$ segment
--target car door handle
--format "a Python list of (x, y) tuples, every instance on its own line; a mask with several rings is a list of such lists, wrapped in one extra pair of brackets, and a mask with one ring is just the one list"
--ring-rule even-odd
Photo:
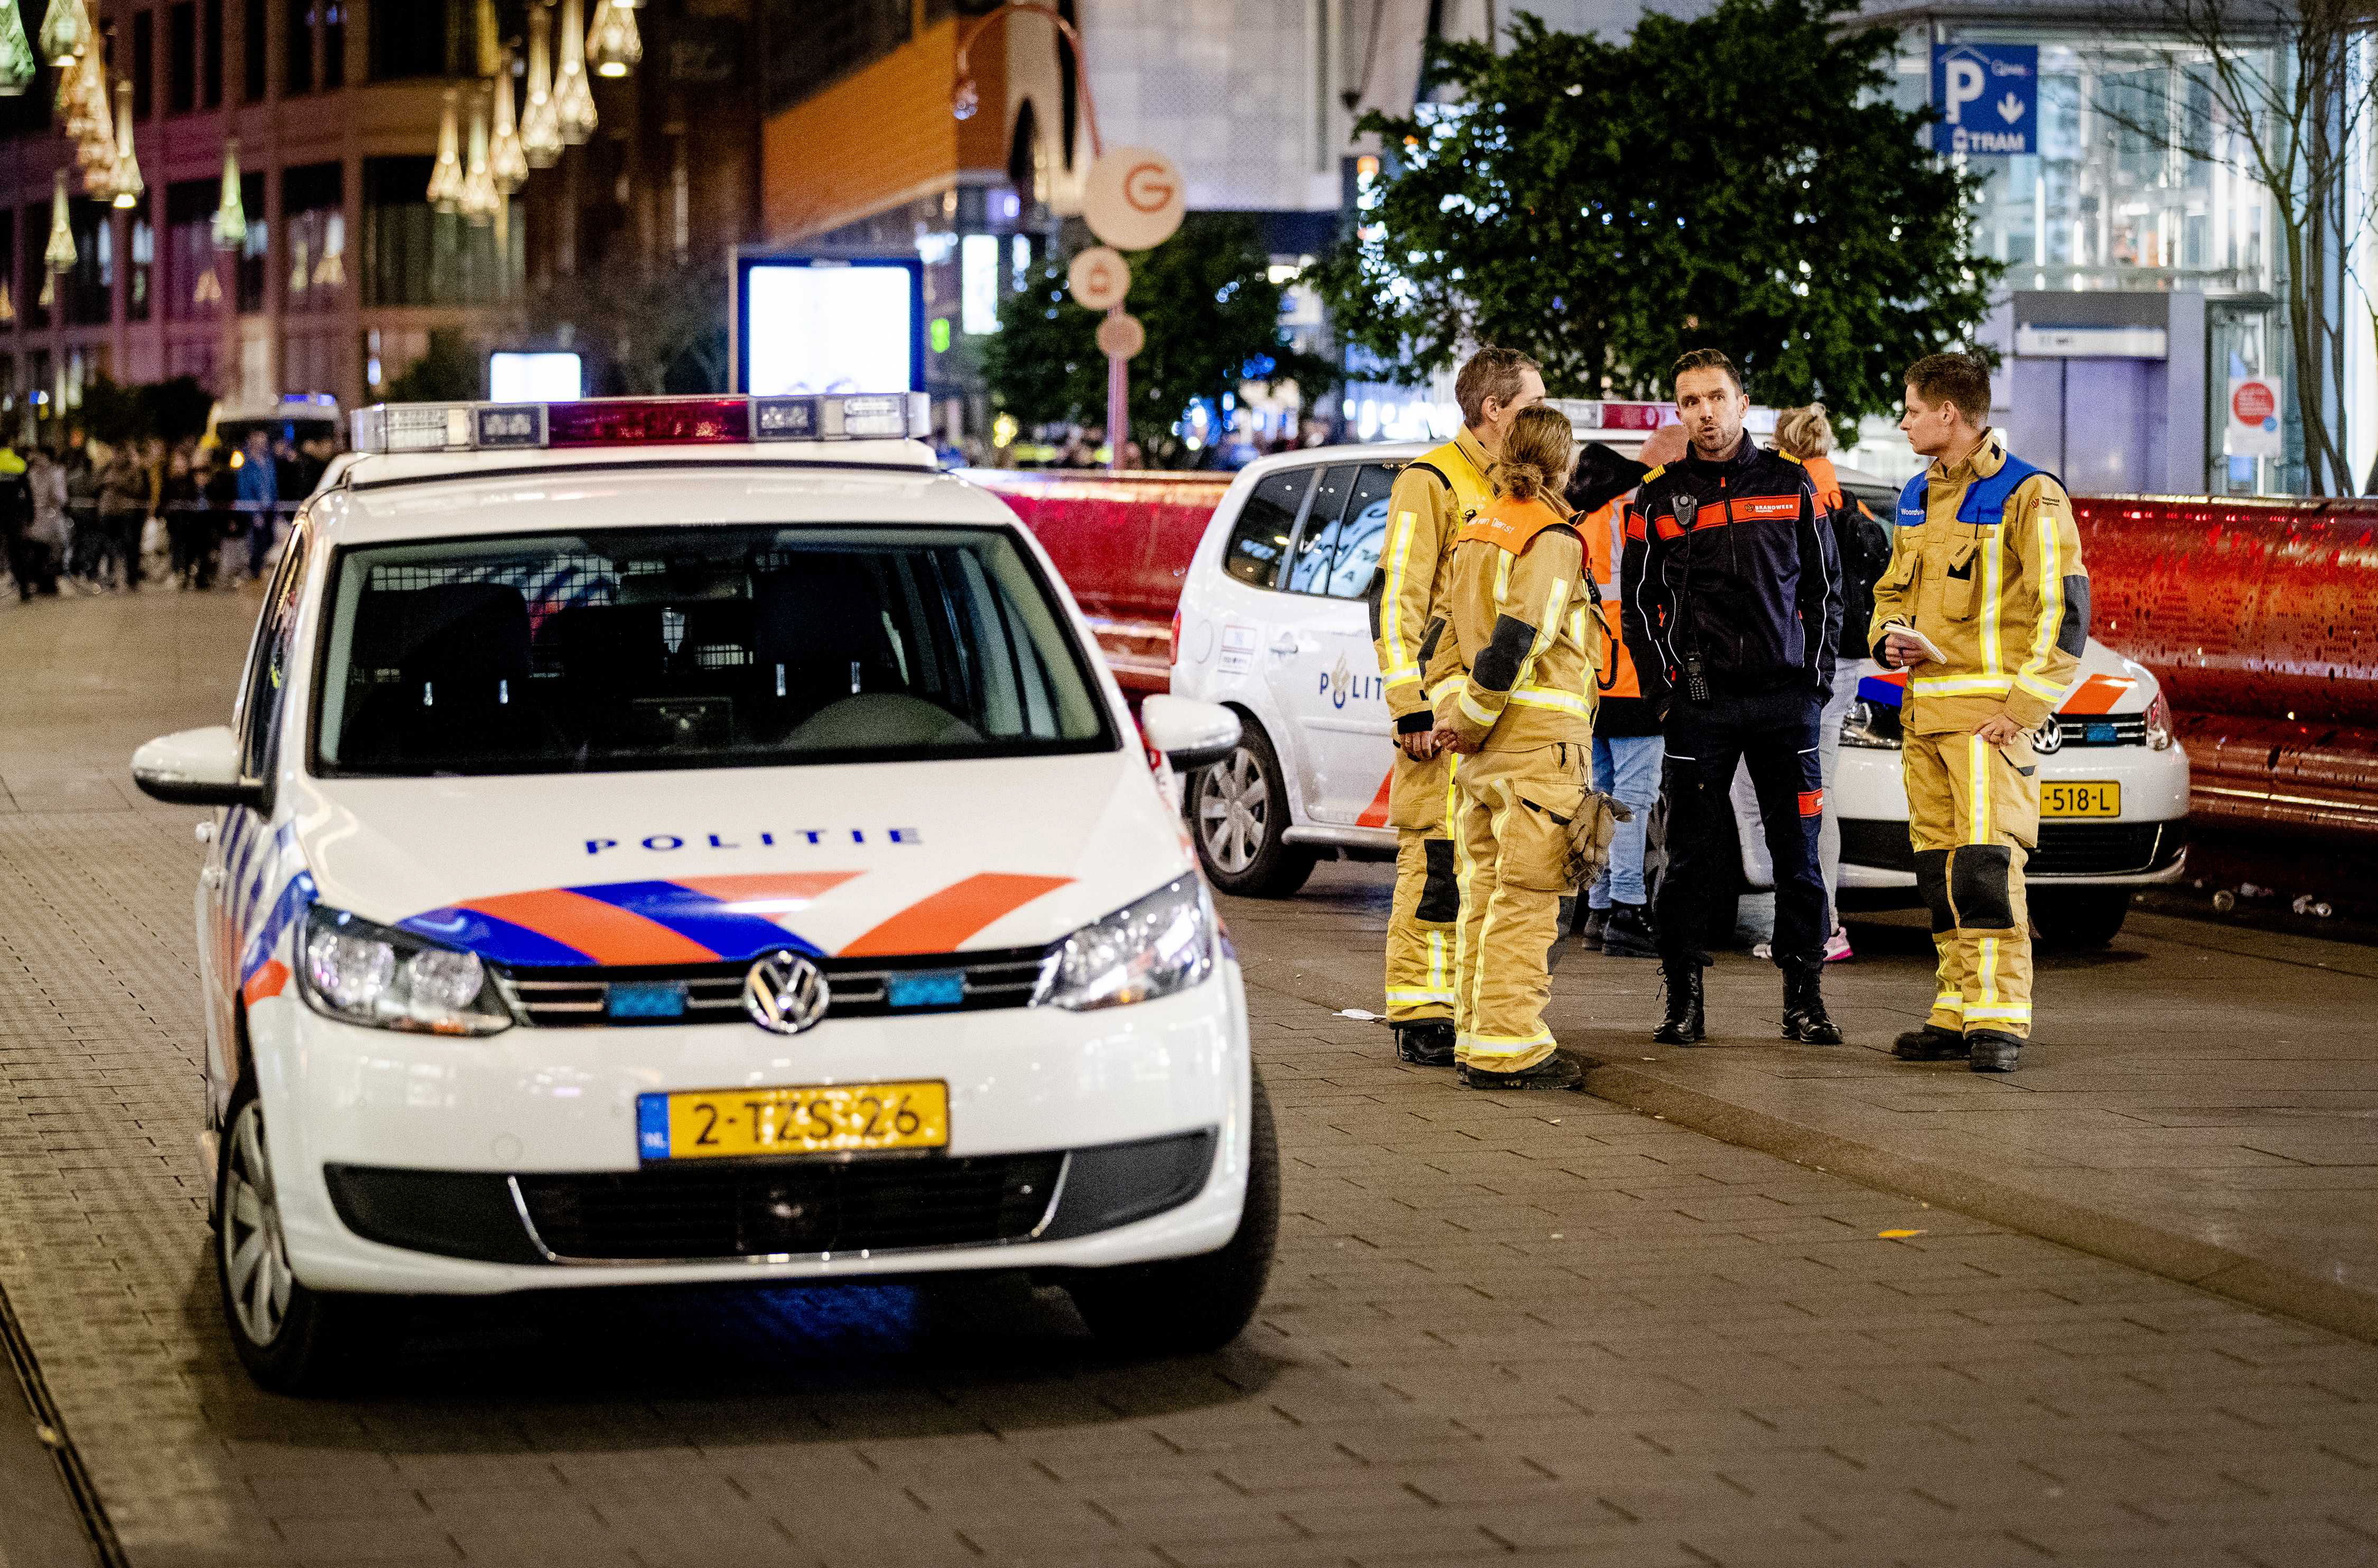
[(1272, 651), (1284, 655), (1292, 655), (1299, 651), (1301, 645), (1299, 639), (1292, 633), (1283, 633), (1272, 645)]

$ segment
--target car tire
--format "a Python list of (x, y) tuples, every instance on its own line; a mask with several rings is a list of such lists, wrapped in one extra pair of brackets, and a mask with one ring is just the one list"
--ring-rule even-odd
[(1259, 725), (1243, 713), (1243, 738), (1228, 757), (1195, 773), (1187, 789), (1190, 826), (1198, 858), (1210, 884), (1221, 892), (1243, 897), (1283, 898), (1292, 895), (1307, 882), (1320, 856), (1315, 849), (1286, 843), (1284, 834), (1289, 826), (1286, 784), (1277, 752)]
[(1249, 1172), (1240, 1222), (1230, 1242), (1212, 1253), (1165, 1261), (1075, 1272), (1064, 1282), (1077, 1309), (1102, 1347), (1127, 1357), (1159, 1357), (1195, 1354), (1216, 1349), (1236, 1338), (1252, 1319), (1267, 1285), (1278, 1236), (1279, 1212), (1279, 1166), (1274, 1118), (1260, 1075), (1253, 1079)]
[(282, 1240), (261, 1105), (251, 1083), (244, 1083), (234, 1098), (218, 1157), (214, 1198), (220, 1222), (211, 1238), (223, 1320), (240, 1360), (257, 1384), (273, 1393), (297, 1394), (319, 1392), (331, 1384), (345, 1362), (359, 1303), (354, 1298), (312, 1290), (294, 1278)]
[(2122, 929), (2132, 900), (2131, 889), (2118, 887), (2033, 888), (2027, 890), (2031, 919), (2044, 947), (2060, 951), (2091, 951), (2108, 947)]

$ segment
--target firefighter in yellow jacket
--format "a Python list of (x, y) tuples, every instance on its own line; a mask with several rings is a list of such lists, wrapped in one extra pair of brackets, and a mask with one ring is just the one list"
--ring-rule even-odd
[(1447, 834), (1447, 799), (1454, 757), (1438, 745), (1429, 694), (1452, 669), (1450, 639), (1444, 635), (1441, 603), (1456, 535), (1490, 494), (1485, 474), (1516, 416), (1543, 400), (1544, 389), (1536, 363), (1518, 351), (1489, 346), (1473, 355), (1458, 374), (1455, 391), (1465, 426), (1456, 438), (1402, 468), (1390, 492), (1388, 527), (1372, 595), (1375, 645), (1399, 749), (1391, 764), (1388, 822), (1399, 833), (1398, 870), (1386, 952), (1386, 1009), (1400, 1059), (1423, 1065), (1451, 1065), (1455, 1053), (1451, 973), (1459, 902), (1453, 841)]
[(1585, 807), (1591, 767), (1591, 695), (1603, 636), (1585, 546), (1560, 495), (1574, 462), (1574, 440), (1566, 415), (1540, 406), (1519, 414), (1491, 474), (1497, 494), (1458, 535), (1445, 609), (1459, 673), (1436, 701), (1439, 743), (1464, 755), (1455, 774), (1451, 814), (1462, 895), (1454, 974), (1459, 1080), (1467, 1087), (1482, 1089), (1574, 1088), (1583, 1080), (1578, 1059), (1559, 1052), (1543, 1019), (1560, 899), (1571, 887), (1571, 830)]
[(1908, 1061), (1965, 1058), (1974, 1072), (2013, 1071), (2032, 1023), (2032, 964), (2023, 868), (2037, 835), (2041, 788), (2031, 735), (2058, 707), (2078, 668), (2089, 622), (2089, 588), (2069, 499), (2057, 479), (2008, 452), (2001, 434), (1988, 426), (1990, 394), (1988, 368), (1963, 355), (1935, 355), (1908, 370), (1903, 428), (1929, 466), (1908, 484), (1898, 507), (1891, 562), (1877, 587), (1869, 643), (1879, 662), (1910, 671), (1902, 716), (1904, 769), (1918, 886), (1929, 909), (1939, 963), (1937, 992), (1927, 1024), (1898, 1038), (1893, 1054)]

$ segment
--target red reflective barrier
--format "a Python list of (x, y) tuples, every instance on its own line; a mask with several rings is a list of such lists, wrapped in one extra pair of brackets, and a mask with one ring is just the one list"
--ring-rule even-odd
[(962, 476), (1000, 495), (1038, 537), (1087, 616), (1120, 684), (1135, 694), (1169, 690), (1171, 657), (1171, 623), (1190, 560), (1233, 475), (1223, 473), (1109, 473), (1077, 470), (968, 470)]
[(2292, 721), (2378, 727), (2378, 502), (2360, 501), (2289, 502), (2184, 498), (2083, 497), (2073, 503), (2093, 586), (2094, 635), (2156, 671), (2175, 708), (2189, 714), (2222, 713)]

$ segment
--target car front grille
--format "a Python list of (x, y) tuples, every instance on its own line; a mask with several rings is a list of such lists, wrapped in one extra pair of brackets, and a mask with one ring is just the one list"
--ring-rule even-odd
[[(742, 1021), (742, 991), (750, 962), (696, 965), (517, 968), (497, 971), (497, 984), (520, 1019), (538, 1027), (627, 1026)], [(881, 960), (818, 959), (831, 990), (827, 1019), (979, 1010), (1028, 1006), (1036, 991), (1047, 951), (1032, 948)], [(613, 987), (629, 985), (681, 996), (681, 1010), (617, 1015), (612, 1008)], [(919, 1001), (895, 996), (895, 987), (924, 990), (936, 999)], [(932, 988), (953, 980), (959, 995), (953, 1002)]]
[(2110, 875), (2146, 872), (2168, 863), (2184, 846), (2184, 823), (2119, 823), (2053, 822), (2041, 825), (2038, 845), (2025, 869), (2029, 875)]
[(2083, 716), (2060, 715), (2055, 719), (2060, 738), (2060, 748), (2132, 745), (2144, 745), (2146, 742), (2146, 725), (2144, 714)]
[(519, 1176), (513, 1178), (524, 1213), (542, 1248), (562, 1260), (647, 1261), (890, 1250), (991, 1244), (1029, 1238), (1050, 1212), (1065, 1156), (1060, 1152), (967, 1157), (883, 1157), (849, 1161), (657, 1167), (625, 1173)]
[[(2037, 846), (2028, 858), (2024, 872), (2033, 876), (2116, 875), (2144, 873), (2169, 865), (2185, 846), (2185, 822), (2174, 821), (2152, 823), (2048, 821), (2040, 825)], [(1842, 822), (1842, 857), (1845, 862), (1886, 871), (1913, 872), (1916, 863), (1906, 826), (1899, 823), (1848, 819)]]

